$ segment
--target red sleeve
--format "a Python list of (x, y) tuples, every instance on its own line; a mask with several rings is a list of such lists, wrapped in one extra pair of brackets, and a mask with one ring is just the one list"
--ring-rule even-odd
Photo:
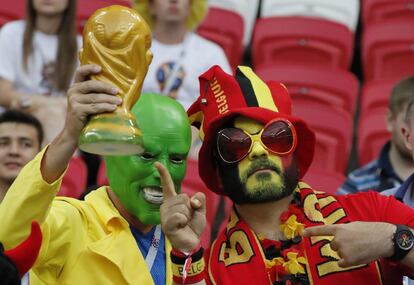
[(401, 224), (409, 226), (410, 228), (414, 228), (414, 209), (413, 209), (397, 200), (392, 196), (388, 197), (373, 191), (365, 192), (364, 193), (352, 194), (341, 196), (335, 196), (344, 208), (351, 221), (361, 221), (384, 222), (395, 224)]
[[(392, 196), (388, 197), (373, 191), (361, 193), (345, 195), (343, 196), (335, 196), (344, 208), (351, 221), (385, 222), (395, 224), (402, 224), (414, 229), (414, 209), (397, 200)], [(412, 270), (402, 265), (397, 265), (401, 274), (414, 278), (414, 274)], [(385, 266), (390, 266), (388, 261), (385, 258), (381, 263), (385, 263)]]

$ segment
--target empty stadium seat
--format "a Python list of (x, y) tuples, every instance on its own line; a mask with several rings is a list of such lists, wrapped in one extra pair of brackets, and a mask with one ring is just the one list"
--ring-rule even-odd
[(79, 33), (82, 33), (83, 29), (84, 26), (87, 20), (96, 10), (107, 6), (114, 5), (120, 5), (130, 7), (132, 7), (131, 1), (127, 0), (78, 0), (77, 7), (77, 29)]
[(263, 64), (279, 64), (288, 62), (301, 64), (324, 65), (348, 69), (352, 60), (353, 50), (353, 33), (345, 26), (337, 23), (322, 19), (317, 19), (305, 17), (271, 17), (269, 18), (262, 18), (257, 20), (253, 35), (252, 54), (253, 65), (256, 68)]
[(250, 43), (251, 36), (253, 29), (254, 24), (256, 20), (259, 4), (259, 0), (209, 0), (207, 4), (211, 7), (216, 7), (233, 11), (239, 13), (242, 17), (244, 21), (244, 27), (245, 27), (244, 31), (243, 42), (244, 46), (248, 46)]
[(365, 84), (362, 89), (360, 102), (360, 112), (363, 113), (375, 111), (380, 111), (385, 113), (388, 108), (388, 104), (391, 93), (394, 86), (398, 80), (396, 79), (390, 79), (388, 80), (381, 80), (371, 81)]
[(303, 178), (302, 180), (311, 186), (315, 190), (323, 191), (331, 194), (335, 194), (338, 188), (342, 185), (346, 178), (345, 175), (339, 172), (331, 171), (316, 167), (312, 167), (314, 168), (310, 168)]
[(21, 19), (25, 18), (25, 7), (26, 1), (24, 0), (1, 0), (0, 7), (0, 27), (4, 25), (6, 23), (10, 21)]
[(405, 76), (414, 74), (414, 18), (410, 21), (400, 22), (385, 22), (369, 25), (364, 31), (362, 41), (362, 62), (365, 81), (371, 80), (388, 79), (397, 77), (401, 78)]
[(358, 158), (360, 165), (364, 165), (376, 158), (377, 158), (382, 148), (386, 141), (390, 139), (391, 135), (387, 130), (386, 123), (386, 114), (381, 110), (368, 112), (362, 113), (361, 112), (360, 116), (357, 133), (357, 146)]
[(369, 24), (393, 20), (399, 21), (412, 20), (414, 17), (414, 0), (362, 0), (362, 20), (364, 27), (368, 26)]
[(355, 31), (358, 22), (359, 14), (359, 0), (334, 1), (330, 0), (262, 0), (261, 11), (260, 10), (261, 17), (284, 16), (303, 16), (324, 18), (347, 26), (351, 31)]
[[(305, 104), (305, 102), (315, 102), (330, 106), (333, 108), (340, 108), (347, 111), (352, 115), (355, 109), (359, 86), (357, 78), (351, 73), (341, 69), (322, 66), (315, 66), (292, 64), (281, 64), (275, 65), (262, 65), (254, 70), (265, 81), (273, 80), (281, 82), (286, 85), (293, 100), (293, 105), (298, 104)], [(301, 103), (296, 103), (299, 101), (304, 101)]]
[(332, 109), (331, 107), (318, 104), (312, 104), (308, 102), (305, 104), (293, 104), (293, 114), (303, 119), (315, 133), (316, 137), (316, 143), (314, 156), (311, 168), (316, 167), (330, 171), (345, 173), (351, 148), (352, 140), (352, 128), (353, 120), (351, 115), (347, 112), (341, 109)]
[(229, 10), (211, 7), (208, 12), (207, 16), (197, 29), (198, 34), (214, 42), (223, 48), (233, 71), (241, 61), (243, 50), (243, 46), (242, 42), (243, 38), (244, 25), (242, 17), (237, 13)]
[(73, 157), (70, 161), (69, 165), (62, 182), (61, 187), (58, 193), (58, 196), (63, 196), (75, 198), (79, 198), (81, 194), (85, 191), (87, 185), (87, 181), (88, 171), (86, 163), (82, 159), (81, 157)]

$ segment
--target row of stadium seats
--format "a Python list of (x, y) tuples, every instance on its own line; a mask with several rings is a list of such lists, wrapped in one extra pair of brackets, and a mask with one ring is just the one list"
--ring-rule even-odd
[[(252, 63), (255, 68), (261, 68), (265, 65), (277, 65), (288, 62), (294, 62), (299, 64), (324, 65), (348, 70), (352, 62), (354, 49), (354, 34), (344, 25), (323, 19), (292, 16), (294, 17), (277, 17), (259, 18), (254, 27), (251, 52), (252, 56)], [(385, 21), (369, 25), (364, 29), (361, 41), (362, 47), (362, 65), (365, 81), (406, 76), (414, 73), (414, 28), (414, 18), (404, 21)], [(240, 28), (243, 21), (240, 15), (232, 11), (213, 7), (209, 11), (207, 18), (198, 28), (198, 33), (222, 46), (233, 68), (240, 63), (244, 51), (242, 45), (243, 29)], [(226, 25), (221, 24), (220, 19), (226, 19)]]
[[(301, 16), (326, 19), (344, 25), (352, 32), (356, 31), (359, 18), (361, 19), (362, 25), (366, 27), (371, 24), (392, 20), (402, 20), (413, 19), (414, 15), (414, 0), (349, 0), (343, 1), (321, 0), (261, 0), (259, 18)], [(245, 29), (243, 42), (246, 46), (249, 43), (256, 17), (258, 13), (259, 5), (259, 0), (209, 0), (209, 6), (225, 9), (236, 12), (243, 18)], [(360, 18), (360, 9), (362, 9)]]
[[(326, 0), (298, 1), (264, 0), (262, 4), (262, 12), (263, 18), (259, 18), (251, 27), (244, 24), (252, 22), (252, 16), (246, 16), (245, 11), (249, 5), (232, 5), (236, 9), (230, 10), (230, 3), (235, 1), (211, 1), (211, 7), (205, 20), (198, 28), (198, 33), (222, 46), (233, 68), (240, 64), (244, 52), (243, 39), (247, 37), (245, 31), (249, 29), (253, 30), (252, 47), (252, 61), (255, 68), (260, 68), (264, 65), (272, 65), (287, 62), (296, 62), (301, 64), (324, 65), (348, 69), (352, 61), (354, 48), (354, 31), (349, 28), (355, 26), (355, 20), (353, 15), (359, 8), (355, 1), (335, 1)], [(367, 18), (362, 37), (362, 64), (365, 80), (371, 80), (398, 77), (414, 73), (414, 33), (413, 0), (406, 1), (364, 0), (364, 19)], [(96, 9), (112, 4), (131, 5), (129, 0), (80, 0), (78, 6), (77, 21), (80, 32), (86, 20)], [(24, 0), (17, 0), (4, 3), (0, 8), (0, 26), (8, 21), (24, 17)], [(330, 15), (340, 14), (341, 10), (344, 18), (352, 19), (342, 23), (323, 17), (323, 13)], [(307, 14), (300, 12), (303, 8), (315, 17), (300, 17), (292, 15)], [(392, 16), (399, 13), (405, 16), (396, 20)], [(226, 25), (221, 23), (226, 18)]]

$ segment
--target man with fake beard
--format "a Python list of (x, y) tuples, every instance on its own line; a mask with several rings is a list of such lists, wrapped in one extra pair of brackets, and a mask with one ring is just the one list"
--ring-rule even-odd
[(348, 196), (334, 196), (313, 189), (301, 180), (312, 161), (315, 141), (315, 135), (300, 118), (291, 115), (291, 101), (286, 88), (281, 84), (274, 82), (265, 84), (249, 67), (239, 67), (234, 77), (225, 73), (220, 67), (215, 66), (200, 76), (201, 95), (188, 111), (191, 122), (199, 128), (203, 143), (199, 155), (200, 176), (209, 189), (220, 195), (226, 195), (233, 200), (234, 206), (227, 225), (203, 257), (203, 250), (199, 245), (199, 237), (204, 225), (195, 223), (202, 220), (204, 213), (194, 206), (204, 202), (190, 203), (181, 194), (177, 195), (166, 171), (161, 169), (163, 183), (164, 201), (161, 207), (161, 218), (162, 226), (173, 247), (171, 254), (174, 279), (175, 284), (318, 284), (351, 284), (355, 285), (378, 284), (401, 284), (402, 275), (414, 273), (414, 256), (413, 243), (414, 211), (392, 198), (384, 197), (372, 192)]
[[(59, 189), (64, 172), (73, 153), (76, 149), (80, 133), (87, 121), (88, 115), (114, 111), (122, 100), (118, 97), (116, 88), (106, 83), (89, 79), (91, 75), (98, 74), (101, 69), (93, 65), (84, 65), (77, 70), (75, 83), (68, 92), (68, 111), (65, 127), (56, 139), (22, 170), (9, 191), (0, 207), (0, 215), (2, 222), (0, 229), (0, 238), (6, 249), (14, 246), (26, 236), (32, 220), (39, 221), (42, 227), (43, 237), (41, 251), (30, 276), (30, 284), (171, 284), (172, 277), (170, 261), (167, 254), (171, 247), (161, 231), (159, 207), (163, 200), (159, 173), (154, 165), (156, 161), (162, 163), (171, 175), (174, 187), (179, 191), (181, 182), (185, 174), (187, 154), (190, 148), (191, 132), (187, 116), (182, 106), (172, 98), (151, 94), (143, 94), (133, 108), (132, 113), (136, 117), (143, 135), (144, 152), (140, 155), (105, 157), (110, 186), (101, 187), (86, 196), (85, 201), (55, 196)], [(198, 195), (198, 201), (203, 201), (203, 195)]]

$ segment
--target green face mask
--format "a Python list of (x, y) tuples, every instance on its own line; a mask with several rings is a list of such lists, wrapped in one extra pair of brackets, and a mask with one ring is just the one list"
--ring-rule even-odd
[(169, 97), (152, 94), (142, 94), (140, 98), (131, 111), (136, 118), (143, 135), (144, 152), (140, 155), (122, 156), (105, 156), (108, 180), (111, 188), (126, 209), (143, 223), (154, 225), (160, 223), (160, 214), (159, 209), (163, 198), (159, 173), (154, 166), (154, 162), (159, 161), (168, 169), (174, 182), (176, 191), (180, 193), (180, 186), (186, 170), (186, 159), (191, 143), (191, 130), (187, 116), (182, 106), (177, 102)]

